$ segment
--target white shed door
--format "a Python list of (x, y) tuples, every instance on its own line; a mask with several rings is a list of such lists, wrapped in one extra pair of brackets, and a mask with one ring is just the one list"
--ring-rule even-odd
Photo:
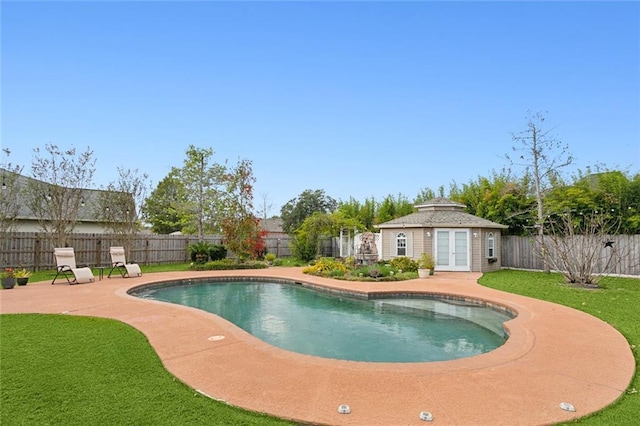
[(451, 229), (439, 229), (434, 231), (436, 232), (435, 244), (436, 262), (436, 270), (445, 271), (470, 271), (469, 234), (469, 230)]

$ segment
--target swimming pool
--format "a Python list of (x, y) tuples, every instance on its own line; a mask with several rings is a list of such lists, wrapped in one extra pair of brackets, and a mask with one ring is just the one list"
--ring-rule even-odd
[(343, 360), (375, 362), (421, 362), (451, 360), (486, 353), (504, 344), (507, 338), (502, 324), (515, 316), (507, 310), (492, 309), (480, 301), (424, 294), (400, 294), (369, 299), (346, 293), (332, 293), (296, 283), (241, 279), (214, 279), (169, 283), (138, 289), (131, 293), (138, 297), (180, 304), (204, 310), (220, 316), (265, 342), (277, 347), (299, 353)]

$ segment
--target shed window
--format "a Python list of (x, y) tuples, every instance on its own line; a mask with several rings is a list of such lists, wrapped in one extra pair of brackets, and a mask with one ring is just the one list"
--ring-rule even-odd
[(491, 232), (487, 234), (487, 257), (490, 258), (495, 258), (495, 242), (494, 233)]
[(407, 238), (405, 234), (401, 232), (397, 235), (396, 240), (396, 255), (399, 256), (406, 256), (407, 240)]

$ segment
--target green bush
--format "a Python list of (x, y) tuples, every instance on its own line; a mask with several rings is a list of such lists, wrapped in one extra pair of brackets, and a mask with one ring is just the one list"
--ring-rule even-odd
[(227, 250), (225, 246), (223, 245), (211, 245), (208, 252), (211, 261), (224, 260), (227, 256)]
[(428, 253), (422, 253), (421, 257), (419, 261), (419, 266), (420, 268), (429, 269), (429, 270), (434, 269), (435, 263), (434, 259), (432, 255)]
[(195, 263), (191, 266), (191, 270), (201, 271), (208, 270), (228, 270), (251, 269), (260, 269), (267, 268), (267, 265), (262, 262), (247, 262), (239, 263), (232, 259), (222, 259), (224, 260), (211, 261), (203, 264)]
[(272, 253), (267, 253), (265, 256), (265, 260), (268, 262), (274, 262), (276, 258), (276, 255)]
[(392, 269), (397, 270), (401, 270), (407, 272), (413, 272), (417, 271), (418, 267), (418, 263), (410, 258), (402, 256), (403, 257), (396, 257), (389, 261), (389, 265)]
[(347, 271), (347, 267), (341, 262), (332, 258), (321, 258), (313, 264), (303, 269), (303, 273), (315, 275), (326, 276), (336, 276), (336, 271), (341, 272), (343, 276)]
[(326, 276), (334, 278), (344, 277), (346, 273), (347, 272), (340, 269), (333, 269), (335, 270), (328, 271), (326, 275)]
[(204, 241), (200, 241), (202, 242), (197, 242), (192, 244), (188, 246), (188, 249), (191, 261), (200, 264), (206, 263), (209, 259), (209, 254), (211, 246), (210, 244)]

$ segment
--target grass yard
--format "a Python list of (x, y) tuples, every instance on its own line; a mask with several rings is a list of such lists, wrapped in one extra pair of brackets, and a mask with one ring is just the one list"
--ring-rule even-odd
[(114, 320), (59, 315), (13, 314), (0, 316), (0, 363), (1, 373), (0, 403), (1, 409), (0, 422), (3, 426), (18, 425), (206, 425), (218, 424), (231, 425), (282, 425), (291, 423), (271, 417), (238, 409), (202, 396), (178, 380), (167, 371), (144, 336), (132, 327)]
[[(79, 425), (129, 424), (143, 425), (212, 424), (237, 425), (263, 425), (292, 424), (282, 420), (232, 407), (202, 396), (173, 377), (164, 367), (144, 336), (129, 326), (113, 320), (71, 316), (22, 314), (0, 316), (0, 366), (1, 370), (0, 399), (0, 425), (50, 424)], [(484, 286), (558, 303), (592, 314), (617, 328), (630, 341), (637, 365), (640, 361), (640, 279), (607, 277), (601, 281), (602, 289), (590, 290), (574, 288), (562, 283), (561, 275), (505, 270), (484, 275), (479, 281)], [(589, 425), (637, 425), (640, 408), (640, 376), (637, 371), (630, 386), (620, 400), (610, 407), (574, 423)], [(174, 265), (142, 266), (143, 272), (187, 270), (188, 264)], [(32, 276), (31, 281), (51, 280), (54, 272), (38, 272)]]
[[(479, 282), (484, 286), (545, 300), (568, 306), (595, 316), (610, 324), (622, 333), (630, 343), (636, 362), (636, 367), (640, 364), (640, 279), (609, 277), (603, 278), (600, 284), (603, 288), (596, 290), (574, 288), (563, 283), (562, 277), (558, 274), (548, 274), (541, 272), (532, 272), (508, 270), (504, 270), (483, 275)], [(636, 373), (626, 393), (613, 405), (599, 412), (575, 422), (587, 425), (640, 425), (640, 375), (637, 368)]]

